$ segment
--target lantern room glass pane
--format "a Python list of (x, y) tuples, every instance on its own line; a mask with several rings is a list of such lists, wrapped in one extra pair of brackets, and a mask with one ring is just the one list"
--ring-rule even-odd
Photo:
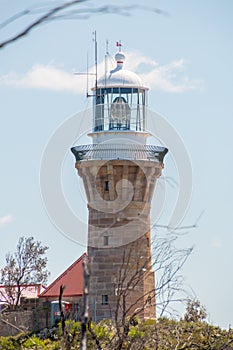
[(112, 88), (104, 88), (96, 90), (96, 96), (94, 108), (94, 131), (109, 131), (113, 130), (144, 131), (145, 129), (145, 104), (146, 100), (145, 96), (146, 92), (145, 90), (136, 88), (124, 88), (122, 87), (118, 88), (114, 87)]

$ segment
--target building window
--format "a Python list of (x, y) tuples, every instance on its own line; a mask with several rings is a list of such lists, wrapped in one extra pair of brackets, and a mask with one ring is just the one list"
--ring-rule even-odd
[(105, 181), (104, 187), (105, 191), (109, 191), (109, 181)]
[(102, 305), (108, 305), (108, 295), (102, 295)]
[(104, 242), (104, 246), (108, 246), (109, 242), (109, 237), (108, 236), (104, 236), (103, 238)]

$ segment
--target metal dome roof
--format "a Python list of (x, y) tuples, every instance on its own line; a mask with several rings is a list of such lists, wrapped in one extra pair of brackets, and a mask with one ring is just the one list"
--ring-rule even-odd
[(105, 75), (101, 77), (98, 79), (97, 84), (98, 88), (109, 87), (129, 87), (148, 89), (144, 84), (139, 76), (133, 72), (126, 70), (123, 68), (123, 64), (125, 60), (125, 56), (122, 52), (118, 52), (115, 56), (115, 59), (117, 63), (117, 66), (112, 70)]

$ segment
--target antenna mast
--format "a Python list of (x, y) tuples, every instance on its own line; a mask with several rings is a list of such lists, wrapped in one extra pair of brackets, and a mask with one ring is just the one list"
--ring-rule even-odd
[(94, 38), (93, 36), (93, 38), (95, 49), (95, 85), (96, 99), (97, 97), (97, 44), (96, 29), (93, 33)]
[(106, 86), (107, 75), (108, 67), (108, 60), (107, 62), (109, 53), (108, 50), (108, 41), (106, 38), (106, 45), (105, 60), (105, 77), (104, 75), (105, 79), (105, 88)]
[(95, 66), (95, 73), (90, 73), (89, 70), (88, 57), (88, 53), (87, 56), (87, 65), (86, 72), (80, 72), (82, 73), (76, 72), (73, 74), (77, 75), (85, 75), (87, 76), (86, 87), (87, 90), (86, 95), (87, 98), (96, 96), (96, 98), (97, 98), (96, 91), (95, 93), (96, 94), (89, 94), (89, 80), (88, 82), (89, 75), (95, 75), (95, 92), (96, 90), (97, 92), (97, 46), (96, 31), (95, 31), (91, 34), (93, 34), (93, 38), (92, 41), (94, 41), (94, 47), (95, 45), (94, 52), (95, 60), (94, 58)]
[(86, 69), (87, 67), (86, 72), (87, 70), (86, 76), (87, 80), (86, 81), (86, 96), (88, 99), (89, 95), (89, 69), (88, 56), (88, 52), (87, 55), (87, 65)]

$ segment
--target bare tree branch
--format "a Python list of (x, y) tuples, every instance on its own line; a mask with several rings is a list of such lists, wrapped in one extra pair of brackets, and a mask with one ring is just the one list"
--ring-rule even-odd
[(3, 285), (4, 289), (1, 294), (3, 293), (8, 305), (14, 307), (18, 305), (24, 289), (28, 288), (30, 284), (36, 285), (37, 284), (45, 283), (49, 275), (47, 268), (47, 258), (45, 255), (48, 247), (41, 245), (41, 242), (35, 241), (33, 237), (26, 238), (24, 237), (20, 237), (17, 248), (15, 253), (6, 255), (6, 266), (0, 270), (0, 283)]
[(84, 312), (81, 329), (81, 333), (80, 350), (86, 350), (87, 348), (87, 328), (89, 317), (89, 281), (90, 275), (87, 256), (84, 256), (82, 262), (83, 269), (84, 283), (83, 293), (84, 303)]
[(65, 289), (65, 286), (64, 285), (60, 285), (59, 300), (60, 317), (61, 321), (62, 331), (62, 335), (64, 335), (65, 331), (65, 317), (63, 309), (62, 300), (63, 293)]
[(19, 19), (27, 15), (32, 14), (38, 13), (42, 12), (43, 14), (19, 33), (14, 35), (10, 38), (4, 41), (0, 42), (0, 49), (14, 42), (27, 35), (31, 30), (40, 25), (46, 22), (54, 20), (63, 19), (85, 19), (89, 18), (92, 14), (117, 14), (129, 16), (133, 10), (140, 10), (149, 11), (161, 15), (167, 15), (167, 13), (158, 8), (142, 6), (138, 5), (122, 6), (114, 5), (105, 5), (100, 7), (92, 8), (84, 8), (74, 9), (70, 10), (70, 8), (78, 4), (88, 1), (89, 0), (71, 0), (48, 10), (44, 13), (45, 9), (39, 8), (35, 9), (26, 9), (10, 17), (4, 21), (0, 25), (0, 30)]
[[(35, 21), (32, 23), (22, 31), (16, 35), (9, 39), (1, 43), (0, 44), (0, 48), (2, 48), (7, 45), (25, 36), (35, 27), (41, 24), (49, 19), (55, 14), (60, 11), (73, 5), (84, 1), (86, 0), (73, 0), (69, 2), (68, 2), (54, 8), (48, 12), (44, 15), (40, 17)], [(15, 17), (14, 15), (12, 18), (11, 16), (11, 20), (15, 20)], [(21, 14), (23, 15), (25, 14), (24, 10)], [(17, 16), (16, 18), (18, 18), (20, 14)]]

